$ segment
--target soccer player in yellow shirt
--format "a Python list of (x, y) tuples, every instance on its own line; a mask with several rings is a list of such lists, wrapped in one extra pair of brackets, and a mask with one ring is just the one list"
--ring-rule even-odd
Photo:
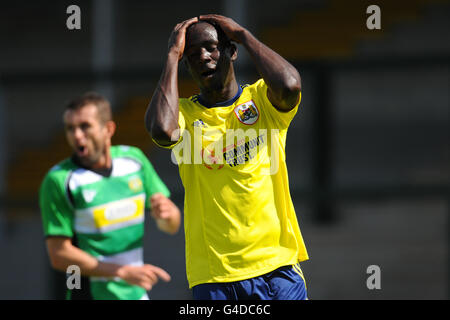
[[(300, 74), (290, 63), (258, 40), (247, 30), (231, 19), (220, 15), (204, 15), (184, 21), (175, 27), (170, 37), (166, 64), (147, 110), (145, 118), (147, 129), (156, 143), (163, 147), (172, 149), (185, 190), (185, 220), (187, 277), (195, 299), (273, 299), (296, 300), (307, 299), (306, 286), (299, 263), (308, 257), (290, 195), (285, 156), (286, 131), (298, 108), (301, 98)], [(242, 45), (248, 52), (258, 71), (261, 78), (253, 84), (242, 86), (237, 83), (233, 63), (237, 58), (237, 47), (235, 43)], [(185, 62), (192, 77), (198, 86), (200, 93), (189, 98), (178, 98), (178, 66), (181, 61)]]

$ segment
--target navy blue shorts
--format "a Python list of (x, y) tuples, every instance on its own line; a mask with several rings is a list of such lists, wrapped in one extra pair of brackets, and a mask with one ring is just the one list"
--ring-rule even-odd
[(193, 291), (194, 299), (199, 300), (244, 300), (248, 299), (253, 300), (307, 300), (307, 293), (305, 281), (299, 264), (281, 267), (261, 276), (241, 281), (224, 283), (207, 283), (198, 285), (193, 287)]

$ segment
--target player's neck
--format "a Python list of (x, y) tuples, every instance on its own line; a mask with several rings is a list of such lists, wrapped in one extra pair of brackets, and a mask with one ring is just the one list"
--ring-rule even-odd
[(95, 164), (91, 165), (91, 168), (94, 169), (100, 170), (105, 169), (110, 169), (112, 166), (112, 160), (110, 150), (110, 146), (106, 146), (105, 150), (102, 155)]
[(221, 88), (217, 89), (216, 88), (212, 89), (206, 89), (201, 90), (201, 99), (205, 105), (210, 106), (214, 106), (223, 102), (231, 99), (236, 96), (239, 90), (239, 87), (235, 78), (232, 79), (232, 80)]

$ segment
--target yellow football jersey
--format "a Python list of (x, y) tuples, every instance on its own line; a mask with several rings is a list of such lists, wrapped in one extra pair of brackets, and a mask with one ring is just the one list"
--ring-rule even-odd
[(185, 188), (184, 218), (186, 241), (186, 270), (190, 288), (202, 283), (239, 281), (267, 273), (279, 267), (307, 260), (308, 256), (298, 224), (290, 193), (285, 157), (285, 146), (287, 129), (299, 106), (288, 112), (280, 112), (273, 107), (267, 97), (267, 84), (261, 79), (252, 85), (241, 87), (235, 98), (220, 105), (205, 107), (198, 95), (179, 100), (179, 113), (180, 139), (172, 148), (172, 158), (177, 160), (182, 181)]

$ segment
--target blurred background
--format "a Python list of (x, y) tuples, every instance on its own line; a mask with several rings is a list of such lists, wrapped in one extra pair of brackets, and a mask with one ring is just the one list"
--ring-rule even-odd
[[(145, 152), (173, 194), (173, 200), (182, 208), (184, 193), (177, 167), (170, 160), (170, 152), (155, 147), (145, 131), (143, 117), (165, 61), (168, 38), (175, 24), (199, 14), (216, 13), (230, 16), (295, 65), (302, 76), (303, 93), (301, 106), (288, 132), (287, 157), (291, 193), (310, 258), (302, 265), (311, 299), (449, 299), (449, 270), (449, 115), (450, 1), (439, 0), (379, 1), (295, 0), (150, 1), (98, 0), (52, 0), (32, 1), (16, 0), (0, 4), (0, 274), (0, 299), (64, 299), (65, 276), (52, 270), (48, 262), (37, 199), (39, 185), (49, 168), (70, 155), (63, 133), (62, 114), (67, 100), (88, 90), (99, 91), (111, 100), (118, 129), (112, 143), (138, 146)], [(192, 299), (185, 273), (183, 229), (174, 238), (158, 231), (153, 220), (146, 221), (145, 260), (165, 268), (174, 278), (170, 283), (159, 283), (150, 293), (151, 299)], [(251, 83), (259, 77), (243, 48), (239, 46), (240, 54), (236, 68), (240, 84)], [(368, 30), (366, 8), (373, 3), (381, 8), (381, 30)], [(368, 290), (366, 283), (369, 265), (378, 265), (381, 271), (381, 289)], [(66, 9), (73, 4), (81, 9), (81, 29), (68, 30)], [(180, 96), (189, 96), (197, 92), (185, 69), (180, 67)]]

